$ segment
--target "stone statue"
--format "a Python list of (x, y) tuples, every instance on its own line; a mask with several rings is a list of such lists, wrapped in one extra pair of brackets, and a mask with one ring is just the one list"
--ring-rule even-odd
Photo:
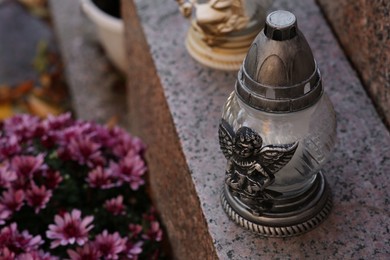
[(265, 9), (270, 4), (270, 0), (211, 0), (200, 3), (196, 0), (176, 0), (183, 16), (192, 19), (191, 27), (186, 41), (187, 49), (192, 56), (201, 63), (214, 68), (228, 70), (234, 70), (238, 69), (253, 39), (262, 28), (265, 15)]

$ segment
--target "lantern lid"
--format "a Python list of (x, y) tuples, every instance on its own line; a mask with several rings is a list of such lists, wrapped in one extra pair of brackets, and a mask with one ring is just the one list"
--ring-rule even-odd
[(252, 44), (238, 74), (236, 86), (236, 94), (247, 104), (257, 109), (269, 112), (281, 113), (297, 111), (308, 107), (314, 104), (322, 94), (323, 90), (321, 79), (321, 75), (314, 58), (310, 47), (305, 38), (298, 28), (295, 15), (290, 12), (280, 10), (270, 13), (267, 17), (265, 27), (258, 35)]

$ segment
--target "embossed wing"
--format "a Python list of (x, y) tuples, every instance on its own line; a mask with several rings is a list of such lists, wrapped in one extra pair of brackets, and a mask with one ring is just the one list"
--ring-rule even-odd
[(223, 153), (227, 160), (231, 160), (230, 159), (233, 155), (234, 144), (234, 140), (235, 134), (231, 126), (223, 119), (222, 118), (220, 123), (218, 132), (219, 136), (219, 141), (220, 147)]
[(292, 158), (298, 146), (298, 142), (284, 145), (271, 145), (265, 146), (260, 150), (259, 155), (259, 162), (268, 173), (274, 174), (284, 167)]

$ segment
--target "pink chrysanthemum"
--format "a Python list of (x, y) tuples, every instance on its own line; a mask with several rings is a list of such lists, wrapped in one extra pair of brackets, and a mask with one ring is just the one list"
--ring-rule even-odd
[(13, 134), (22, 138), (23, 139), (30, 138), (34, 136), (35, 135), (35, 131), (39, 124), (39, 118), (37, 117), (25, 114), (20, 114), (22, 115), (17, 115), (7, 119), (4, 122), (4, 128), (5, 132), (9, 135), (13, 135)]
[(54, 248), (60, 245), (64, 246), (64, 245), (77, 243), (80, 246), (84, 244), (88, 241), (88, 233), (93, 227), (93, 225), (90, 225), (94, 218), (93, 216), (88, 216), (81, 220), (81, 210), (73, 209), (71, 213), (66, 212), (62, 218), (59, 214), (55, 216), (55, 224), (49, 225), (49, 229), (46, 233), (46, 236), (51, 239), (54, 240), (51, 244), (51, 248)]
[(114, 175), (116, 176), (124, 182), (129, 183), (132, 190), (136, 190), (145, 183), (143, 176), (146, 171), (146, 167), (144, 162), (139, 155), (128, 154), (126, 157), (117, 164), (111, 163), (110, 167)]
[(159, 222), (155, 221), (150, 224), (150, 227), (147, 233), (142, 236), (144, 239), (148, 240), (157, 241), (157, 242), (162, 240), (162, 237), (163, 233), (161, 228), (160, 227)]
[(152, 207), (153, 208), (150, 208), (149, 212), (144, 213), (142, 216), (142, 218), (148, 222), (152, 222), (157, 221), (156, 215), (157, 215), (156, 209)]
[(100, 149), (100, 144), (94, 142), (87, 138), (83, 138), (79, 136), (79, 137), (71, 140), (67, 148), (68, 155), (72, 160), (76, 161), (81, 165), (86, 165), (90, 167), (93, 167), (97, 165), (103, 165), (105, 161), (101, 154)]
[(4, 245), (1, 249), (0, 247), (0, 259), (3, 260), (15, 260), (16, 256), (15, 253), (10, 250), (5, 246)]
[(43, 146), (49, 148), (51, 148), (55, 146), (55, 144), (61, 141), (62, 131), (72, 124), (73, 120), (71, 118), (71, 113), (67, 113), (59, 116), (53, 116), (49, 115), (40, 125), (40, 127), (38, 130), (38, 137), (39, 135)]
[(129, 227), (129, 235), (130, 239), (136, 238), (140, 233), (141, 235), (142, 230), (142, 226), (137, 224), (130, 224)]
[(69, 249), (67, 252), (71, 260), (96, 260), (100, 258), (102, 256), (101, 255), (100, 251), (96, 249), (95, 245), (92, 243), (88, 243), (81, 247), (76, 248), (76, 251)]
[(130, 238), (134, 238), (138, 236), (142, 231), (142, 229), (143, 229), (141, 225), (137, 224), (129, 224), (128, 228), (129, 230), (129, 234)]
[(124, 196), (120, 195), (118, 197), (108, 200), (106, 200), (104, 204), (104, 208), (114, 215), (123, 215), (126, 213), (124, 204), (123, 203), (123, 197)]
[(10, 189), (6, 191), (5, 190), (2, 194), (2, 196), (0, 199), (0, 204), (2, 204), (7, 209), (11, 211), (12, 212), (20, 210), (20, 209), (23, 205), (23, 201), (25, 197), (23, 190), (18, 190)]
[(43, 175), (45, 178), (45, 184), (48, 189), (55, 189), (63, 179), (63, 178), (60, 173), (60, 172), (52, 170), (48, 169), (50, 170), (45, 171)]
[(139, 138), (133, 137), (127, 133), (124, 129), (117, 127), (115, 127), (110, 130), (111, 139), (110, 137), (109, 142), (106, 146), (112, 147), (113, 153), (120, 158), (121, 157), (123, 157), (127, 155), (129, 151), (133, 152), (135, 154), (142, 154), (145, 149), (145, 145), (143, 143)]
[(16, 223), (13, 223), (8, 226), (4, 227), (0, 232), (0, 249), (5, 247), (9, 249), (14, 253), (27, 252), (35, 250), (38, 250), (39, 246), (44, 243), (39, 235), (34, 237), (27, 232), (26, 230), (21, 233), (18, 231)]
[(11, 164), (11, 168), (16, 172), (19, 177), (27, 178), (31, 178), (37, 171), (45, 168), (44, 163), (44, 158), (43, 154), (40, 154), (36, 156), (25, 156), (27, 155), (17, 156), (13, 157)]
[(98, 167), (89, 172), (87, 177), (86, 180), (90, 187), (96, 188), (107, 189), (114, 187), (116, 184), (114, 179), (113, 176), (109, 170), (102, 169), (104, 168), (100, 166), (98, 166)]
[(128, 243), (127, 246), (127, 258), (129, 259), (138, 260), (139, 255), (141, 254), (143, 250), (142, 249), (143, 243), (144, 242), (140, 241), (136, 243)]
[(35, 208), (35, 213), (38, 214), (41, 209), (45, 208), (52, 195), (52, 191), (51, 190), (47, 190), (45, 186), (38, 187), (35, 183), (32, 183), (30, 189), (26, 191), (26, 200), (28, 205), (34, 208)]
[(45, 130), (47, 131), (51, 131), (60, 130), (71, 125), (73, 122), (72, 118), (71, 117), (71, 113), (68, 112), (58, 116), (48, 115), (46, 119), (42, 121), (42, 125)]
[(21, 147), (20, 147), (18, 139), (16, 135), (11, 135), (6, 137), (0, 138), (0, 160), (2, 160), (18, 153), (21, 151)]
[[(161, 240), (162, 232), (155, 216), (151, 212), (142, 221), (145, 227), (135, 224), (127, 225), (138, 218), (131, 214), (126, 214), (138, 196), (128, 189), (137, 190), (143, 185), (146, 166), (143, 160), (144, 145), (141, 140), (130, 135), (123, 129), (116, 127), (111, 128), (93, 123), (73, 120), (69, 113), (61, 116), (50, 116), (46, 119), (25, 115), (17, 116), (0, 124), (0, 260), (53, 260), (58, 258), (42, 251), (42, 236), (47, 240), (44, 247), (51, 247), (53, 253), (66, 254), (71, 260), (126, 259), (138, 259), (144, 252), (149, 258), (157, 259), (158, 251), (156, 242)], [(35, 226), (30, 231), (36, 230), (35, 225), (41, 225), (40, 220), (53, 219), (47, 229), (41, 230), (40, 236), (32, 236), (27, 231), (19, 232), (15, 222), (24, 221), (33, 221), (26, 226)], [(104, 225), (106, 213), (100, 210), (111, 212), (118, 220), (113, 219), (116, 230), (104, 231), (97, 234), (92, 229), (94, 225)], [(78, 209), (66, 211), (76, 201), (76, 205), (82, 205), (84, 214)], [(128, 235), (121, 237), (117, 230), (125, 231)], [(53, 211), (58, 213), (53, 218)], [(97, 213), (94, 220), (93, 212)]]
[(1, 204), (0, 205), (0, 225), (6, 224), (5, 223), (5, 221), (12, 215), (12, 211), (8, 209), (5, 205)]
[(121, 238), (118, 232), (116, 232), (113, 234), (108, 234), (107, 230), (104, 230), (102, 233), (96, 236), (94, 244), (99, 251), (101, 252), (102, 256), (106, 259), (117, 259), (120, 257), (117, 255), (125, 251), (127, 239), (125, 238)]
[(74, 122), (71, 126), (67, 127), (58, 133), (57, 137), (60, 145), (65, 146), (71, 142), (72, 140), (80, 138), (80, 137), (89, 138), (86, 133), (89, 126), (85, 124), (81, 124), (78, 122)]
[(19, 254), (16, 259), (17, 260), (59, 260), (59, 258), (54, 256), (52, 256), (48, 253), (46, 253), (41, 250), (37, 251), (32, 251), (27, 253)]
[(4, 166), (0, 166), (0, 187), (4, 188), (8, 188), (11, 186), (11, 182), (15, 180), (16, 180), (17, 176), (15, 172), (14, 171), (9, 169), (9, 168)]

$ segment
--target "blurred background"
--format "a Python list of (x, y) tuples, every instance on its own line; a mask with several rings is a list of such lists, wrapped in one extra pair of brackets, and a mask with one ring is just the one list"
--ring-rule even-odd
[[(0, 120), (15, 113), (27, 112), (41, 116), (49, 114), (58, 114), (64, 111), (73, 110), (78, 117), (104, 122), (127, 124), (124, 73), (126, 67), (123, 40), (123, 24), (120, 13), (120, 0), (0, 0)], [(325, 16), (374, 103), (380, 116), (389, 128), (390, 122), (390, 1), (383, 0), (373, 1), (360, 1), (350, 0), (336, 1), (316, 0)], [(105, 13), (108, 17), (101, 26), (99, 12)], [(106, 30), (114, 30), (117, 36)], [(122, 37), (114, 41), (115, 37)]]
[[(125, 87), (124, 77), (106, 57), (105, 52), (98, 41), (97, 30), (81, 9), (81, 0), (61, 1), (35, 0), (0, 0), (0, 119), (7, 118), (14, 114), (26, 112), (43, 117), (49, 114), (57, 115), (65, 111), (71, 111), (78, 117), (104, 123), (114, 124), (119, 122), (124, 126), (126, 122)], [(119, 0), (111, 2), (110, 6), (116, 1), (116, 13), (119, 11)]]

